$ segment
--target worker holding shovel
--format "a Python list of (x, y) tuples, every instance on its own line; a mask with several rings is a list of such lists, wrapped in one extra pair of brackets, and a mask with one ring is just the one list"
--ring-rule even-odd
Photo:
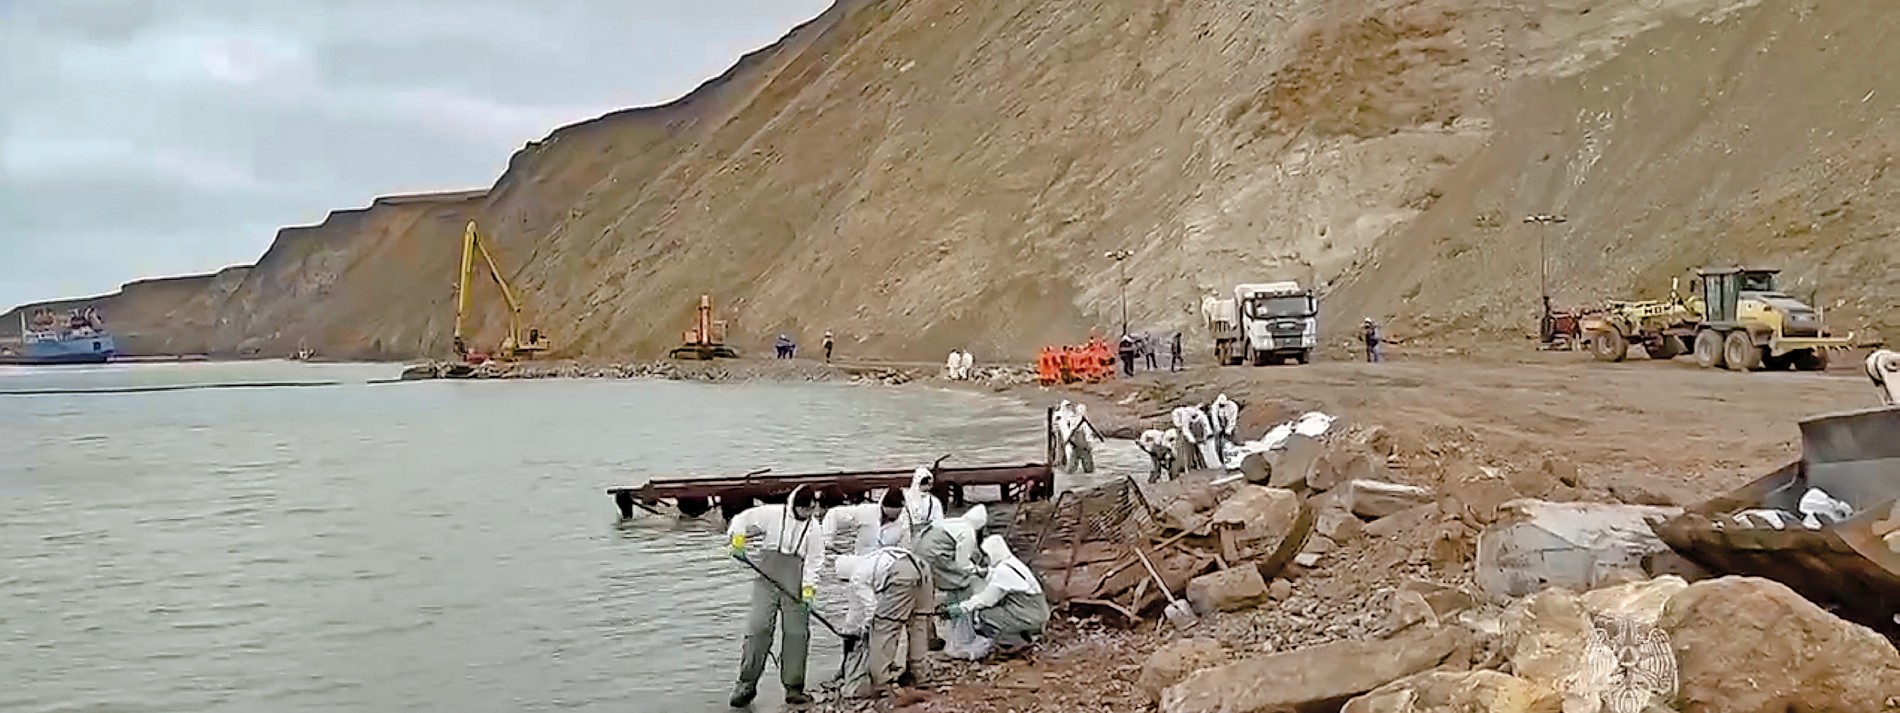
[[(752, 568), (758, 575), (752, 591), (739, 677), (729, 701), (734, 708), (745, 707), (756, 697), (758, 679), (762, 676), (776, 626), (782, 621), (783, 629), (779, 659), (786, 704), (805, 705), (812, 701), (804, 690), (810, 635), (811, 609), (824, 560), (825, 543), (812, 492), (801, 486), (792, 492), (787, 504), (762, 504), (733, 516), (728, 527), (730, 556)], [(745, 549), (750, 540), (763, 552), (750, 558)]]

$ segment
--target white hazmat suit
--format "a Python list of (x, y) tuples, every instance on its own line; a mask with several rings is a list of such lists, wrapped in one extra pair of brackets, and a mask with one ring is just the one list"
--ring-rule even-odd
[(863, 655), (847, 656), (846, 687), (848, 695), (861, 696), (870, 692), (871, 686), (891, 685), (907, 671), (920, 678), (928, 646), (928, 618), (920, 615), (931, 603), (931, 579), (929, 570), (916, 555), (902, 548), (880, 548), (868, 554), (840, 556), (834, 568), (839, 578), (845, 581), (846, 617), (840, 627), (842, 633), (860, 638)]
[(824, 542), (830, 543), (839, 532), (851, 532), (854, 538), (851, 553), (862, 555), (881, 547), (896, 547), (909, 548), (912, 543), (911, 530), (908, 517), (902, 516), (890, 523), (881, 523), (882, 511), (881, 499), (865, 503), (831, 508), (824, 516), (822, 523)]
[(1184, 463), (1184, 467), (1200, 468), (1205, 467), (1219, 467), (1222, 463), (1216, 443), (1216, 434), (1206, 413), (1200, 408), (1189, 406), (1176, 408), (1172, 413), (1172, 421), (1180, 433), (1186, 447), (1182, 450), (1193, 449), (1192, 459)]
[(928, 467), (919, 467), (914, 471), (911, 484), (904, 493), (905, 509), (913, 539), (922, 534), (923, 529), (944, 518), (944, 506), (940, 498), (931, 493), (930, 489), (934, 483), (934, 477)]
[(981, 549), (990, 562), (989, 574), (984, 588), (963, 603), (951, 605), (947, 610), (952, 617), (971, 616), (977, 633), (1006, 647), (1016, 647), (1028, 644), (1045, 629), (1052, 610), (1041, 585), (1027, 565), (1014, 556), (1001, 536), (991, 535), (982, 540)]

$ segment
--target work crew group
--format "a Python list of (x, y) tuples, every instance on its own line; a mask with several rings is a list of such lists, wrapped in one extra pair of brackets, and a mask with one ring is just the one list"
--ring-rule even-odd
[[(802, 705), (812, 701), (804, 689), (812, 617), (845, 640), (844, 695), (869, 696), (879, 687), (911, 685), (921, 679), (934, 621), (946, 655), (968, 659), (982, 658), (993, 649), (1006, 654), (1024, 649), (1042, 634), (1051, 609), (1036, 576), (997, 535), (982, 536), (988, 512), (981, 504), (956, 517), (946, 517), (942, 500), (931, 493), (935, 480), (929, 468), (918, 468), (908, 489), (889, 488), (872, 502), (820, 510), (814, 493), (800, 485), (783, 504), (762, 504), (741, 512), (728, 523), (729, 554), (755, 571), (738, 682), (729, 699), (733, 708), (749, 705), (756, 695), (776, 626), (783, 624), (778, 661), (787, 704)], [(813, 609), (828, 543), (841, 534), (851, 537), (849, 553), (838, 556), (832, 569), (847, 606), (844, 618), (834, 623)]]

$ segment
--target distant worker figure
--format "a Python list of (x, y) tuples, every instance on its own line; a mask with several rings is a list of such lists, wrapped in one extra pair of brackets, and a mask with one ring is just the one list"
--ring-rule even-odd
[(974, 365), (973, 356), (967, 349), (963, 349), (960, 354), (959, 368), (960, 378), (965, 381), (973, 378), (973, 367)]
[[(756, 697), (758, 680), (763, 673), (776, 624), (782, 622), (784, 627), (778, 661), (787, 704), (806, 705), (812, 700), (803, 692), (810, 638), (809, 617), (824, 559), (824, 540), (815, 516), (814, 494), (801, 486), (793, 491), (786, 504), (762, 504), (735, 515), (728, 526), (729, 555), (757, 570), (751, 596), (739, 677), (728, 702), (734, 707), (745, 707)], [(745, 548), (749, 538), (764, 551), (755, 558), (749, 558)]]
[(1182, 333), (1178, 331), (1173, 334), (1170, 348), (1171, 362), (1170, 370), (1177, 373), (1183, 369), (1183, 354)]
[(1094, 473), (1093, 446), (1102, 439), (1087, 419), (1085, 406), (1065, 401), (1058, 408), (1054, 423), (1061, 445), (1061, 459), (1069, 474)]
[(1154, 371), (1159, 369), (1158, 363), (1159, 357), (1159, 343), (1158, 338), (1150, 332), (1143, 335), (1143, 351), (1147, 369)]
[(1383, 361), (1382, 344), (1382, 336), (1378, 326), (1371, 317), (1366, 317), (1363, 322), (1363, 338), (1366, 350), (1367, 362), (1377, 363)]
[(822, 344), (825, 362), (829, 364), (832, 360), (835, 342), (833, 332), (828, 329), (824, 334)]
[(1118, 345), (1118, 351), (1124, 374), (1132, 377), (1135, 373), (1135, 364), (1137, 345), (1135, 338), (1129, 334), (1123, 334)]
[(945, 606), (945, 613), (953, 618), (972, 617), (977, 634), (994, 640), (1003, 654), (1014, 653), (1031, 644), (1044, 630), (1050, 616), (1050, 606), (1042, 587), (1028, 566), (1012, 554), (1002, 537), (992, 534), (983, 540), (981, 547), (991, 566), (985, 587), (965, 602)]
[(794, 344), (791, 338), (786, 333), (780, 333), (775, 341), (775, 348), (776, 358), (781, 359), (788, 359), (792, 358)]

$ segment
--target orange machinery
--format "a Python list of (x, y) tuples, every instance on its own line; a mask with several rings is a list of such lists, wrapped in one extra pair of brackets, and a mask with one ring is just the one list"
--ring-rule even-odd
[(738, 358), (738, 353), (733, 348), (725, 344), (726, 321), (712, 319), (712, 303), (709, 295), (702, 295), (697, 310), (697, 319), (695, 328), (684, 332), (681, 346), (671, 349), (670, 356), (677, 359), (695, 359), (705, 361), (721, 358)]

